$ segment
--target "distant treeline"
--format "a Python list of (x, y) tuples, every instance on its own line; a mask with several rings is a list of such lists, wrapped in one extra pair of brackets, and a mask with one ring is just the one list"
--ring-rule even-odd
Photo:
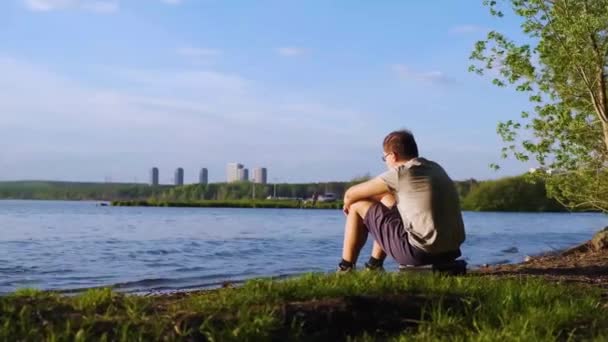
[[(366, 179), (361, 178), (346, 182), (338, 182), (295, 184), (254, 184), (246, 182), (236, 183), (215, 183), (204, 185), (166, 186), (151, 186), (143, 184), (55, 182), (38, 181), (16, 182), (0, 182), (0, 199), (86, 200), (123, 201), (122, 205), (127, 205), (126, 201), (142, 201), (133, 203), (173, 206), (177, 205), (186, 206), (190, 202), (194, 206), (210, 206), (211, 201), (222, 201), (228, 206), (251, 206), (241, 200), (248, 200), (253, 204), (269, 197), (304, 199), (310, 198), (314, 193), (321, 194), (328, 192), (335, 193), (340, 199), (349, 187)], [(544, 183), (539, 181), (533, 183), (521, 176), (481, 182), (473, 179), (455, 182), (464, 210), (483, 211), (565, 211), (563, 207), (554, 200), (547, 198)], [(269, 202), (269, 206), (275, 205)]]
[[(260, 200), (270, 197), (298, 199), (307, 199), (312, 197), (315, 193), (319, 195), (326, 193), (334, 193), (339, 198), (343, 198), (346, 189), (366, 179), (358, 179), (348, 182), (307, 183), (297, 184), (286, 183), (280, 184), (254, 184), (246, 182), (228, 183), (217, 183), (205, 185), (200, 185), (194, 184), (171, 188), (164, 192), (150, 197), (150, 199), (158, 201), (185, 201), (208, 200), (218, 200), (222, 201), (229, 200), (252, 199)], [(477, 181), (473, 180), (455, 182), (461, 196), (464, 196), (470, 192), (472, 188), (477, 187)]]
[(25, 199), (48, 200), (102, 200), (106, 201), (115, 200), (129, 200), (146, 198), (160, 194), (168, 190), (171, 186), (165, 186), (151, 187), (143, 184), (125, 183), (96, 183), (74, 182), (36, 181), (16, 181), (12, 182), (0, 182), (0, 199)]
[(40, 181), (12, 181), (10, 182), (0, 182), (0, 199), (70, 200), (91, 200), (112, 201), (135, 200), (170, 201), (219, 200), (264, 199), (270, 196), (296, 198), (308, 198), (314, 193), (321, 194), (328, 192), (334, 192), (339, 197), (343, 196), (345, 189), (360, 181), (302, 184), (277, 184), (255, 185), (255, 198), (253, 194), (253, 184), (248, 182), (234, 183), (215, 183), (204, 185), (195, 184), (180, 186), (163, 185), (159, 186), (151, 186), (146, 184), (124, 183), (92, 183), (70, 182)]

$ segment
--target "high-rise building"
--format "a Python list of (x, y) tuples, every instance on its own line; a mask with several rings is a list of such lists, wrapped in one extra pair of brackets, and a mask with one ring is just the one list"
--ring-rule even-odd
[(208, 170), (207, 168), (203, 168), (200, 170), (199, 177), (199, 184), (204, 185), (208, 184)]
[(177, 186), (182, 186), (184, 183), (184, 171), (182, 167), (176, 169), (174, 177), (174, 184)]
[(159, 184), (159, 170), (157, 167), (153, 167), (150, 172), (150, 185), (154, 186), (158, 186)]
[(244, 166), (242, 164), (236, 163), (229, 163), (227, 166), (226, 172), (227, 180), (228, 183), (233, 182), (239, 181), (240, 180), (239, 175), (240, 170), (242, 170)]
[(267, 169), (263, 167), (258, 167), (253, 170), (253, 182), (256, 183), (263, 184), (267, 184)]
[(238, 180), (241, 181), (248, 181), (249, 179), (249, 170), (246, 168), (242, 168), (238, 170)]

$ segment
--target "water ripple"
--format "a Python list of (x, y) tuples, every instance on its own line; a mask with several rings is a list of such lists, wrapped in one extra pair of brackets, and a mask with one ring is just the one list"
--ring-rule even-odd
[[(341, 254), (344, 219), (339, 211), (265, 210), (214, 208), (194, 209), (168, 208), (103, 208), (89, 202), (15, 201), (0, 201), (0, 293), (7, 293), (23, 287), (69, 291), (115, 285), (118, 290), (131, 292), (157, 290), (174, 290), (218, 286), (226, 281), (237, 282), (260, 276), (285, 276), (307, 272), (321, 272), (334, 270)], [(521, 261), (525, 255), (532, 255), (577, 244), (590, 238), (595, 231), (608, 224), (607, 216), (599, 214), (552, 214), (468, 213), (464, 215), (468, 238), (462, 248), (464, 258), (472, 265)], [(372, 246), (368, 242), (361, 254), (364, 259), (369, 255)], [(397, 269), (397, 265), (389, 260), (385, 266), (389, 270)]]

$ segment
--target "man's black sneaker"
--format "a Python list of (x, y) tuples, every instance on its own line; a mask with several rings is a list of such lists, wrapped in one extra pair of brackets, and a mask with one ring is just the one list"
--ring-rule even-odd
[(355, 271), (355, 266), (346, 267), (342, 265), (338, 265), (338, 267), (336, 271), (336, 273), (349, 273)]
[(379, 266), (370, 264), (371, 263), (366, 262), (365, 265), (365, 270), (370, 271), (383, 272), (385, 271), (382, 265)]

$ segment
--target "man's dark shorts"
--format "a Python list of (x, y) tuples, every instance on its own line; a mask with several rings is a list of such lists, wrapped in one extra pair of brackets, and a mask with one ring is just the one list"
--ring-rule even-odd
[(396, 260), (399, 264), (404, 265), (418, 266), (451, 261), (455, 259), (461, 255), (460, 250), (439, 254), (430, 254), (410, 244), (407, 231), (405, 230), (401, 216), (396, 206), (389, 208), (380, 203), (376, 202), (369, 209), (364, 220), (364, 223), (369, 232), (387, 254)]

